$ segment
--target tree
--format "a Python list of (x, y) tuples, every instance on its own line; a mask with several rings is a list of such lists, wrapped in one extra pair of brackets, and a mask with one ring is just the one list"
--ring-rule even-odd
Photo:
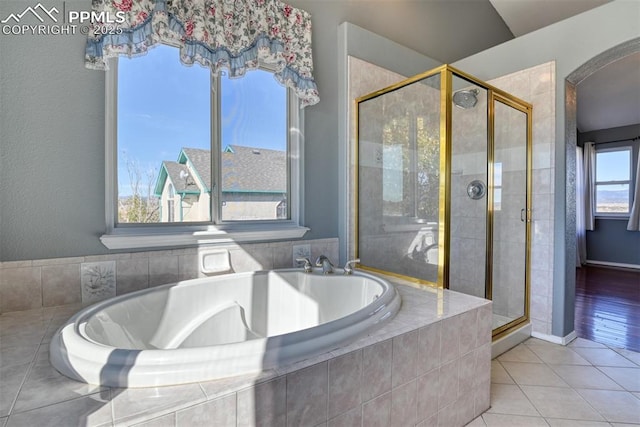
[(124, 151), (121, 157), (126, 164), (131, 192), (131, 196), (118, 197), (118, 221), (122, 223), (152, 223), (159, 222), (159, 201), (152, 193), (157, 173), (156, 168), (149, 168), (144, 171), (138, 160), (130, 159)]

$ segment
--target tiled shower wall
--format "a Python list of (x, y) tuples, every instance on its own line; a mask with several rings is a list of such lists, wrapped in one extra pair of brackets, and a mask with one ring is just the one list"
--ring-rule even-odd
[[(0, 313), (77, 303), (91, 303), (113, 296), (181, 280), (204, 277), (198, 267), (198, 248), (186, 248), (182, 249), (64, 258), (1, 262), (0, 267)], [(338, 258), (338, 238), (328, 239), (266, 243), (221, 245), (214, 248), (229, 250), (232, 271), (238, 272), (293, 267), (293, 246), (309, 245), (312, 259), (323, 254), (336, 262)]]
[[(476, 179), (487, 183), (487, 100), (487, 91), (479, 87), (477, 106), (467, 109), (452, 107), (451, 188), (450, 242), (450, 278), (449, 289), (480, 297), (485, 297), (486, 232), (487, 196), (474, 200), (467, 196), (467, 185)], [(460, 78), (454, 77), (454, 81), (463, 82)], [(494, 301), (494, 313), (496, 313), (496, 305)]]

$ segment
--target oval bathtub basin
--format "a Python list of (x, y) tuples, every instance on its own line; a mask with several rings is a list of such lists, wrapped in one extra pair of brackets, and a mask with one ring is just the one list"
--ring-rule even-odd
[(50, 359), (53, 366), (64, 375), (79, 381), (115, 387), (138, 387), (170, 385), (204, 381), (257, 372), (295, 362), (339, 347), (370, 331), (396, 314), (400, 307), (400, 297), (392, 284), (376, 276), (358, 271), (348, 276), (338, 274), (324, 275), (320, 272), (305, 273), (297, 269), (230, 274), (209, 278), (195, 279), (143, 290), (98, 303), (79, 312), (57, 331), (50, 344)]

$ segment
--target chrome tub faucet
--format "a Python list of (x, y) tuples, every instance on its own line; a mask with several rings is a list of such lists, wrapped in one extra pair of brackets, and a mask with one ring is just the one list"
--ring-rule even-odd
[(315, 265), (317, 267), (322, 267), (323, 274), (333, 274), (334, 272), (334, 266), (330, 260), (329, 259), (329, 258), (324, 255), (320, 255), (316, 260)]

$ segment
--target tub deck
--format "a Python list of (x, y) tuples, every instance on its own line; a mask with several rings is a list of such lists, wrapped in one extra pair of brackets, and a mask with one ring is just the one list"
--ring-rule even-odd
[(3, 382), (0, 397), (0, 427), (31, 425), (89, 425), (93, 426), (148, 425), (254, 425), (257, 419), (276, 425), (320, 425), (328, 421), (343, 422), (352, 421), (367, 426), (373, 420), (389, 420), (389, 425), (414, 425), (424, 421), (454, 426), (466, 424), (489, 407), (491, 340), (491, 302), (447, 290), (417, 289), (390, 279), (395, 284), (404, 301), (400, 311), (387, 325), (345, 347), (286, 366), (257, 374), (185, 385), (136, 389), (124, 389), (94, 386), (73, 381), (59, 374), (49, 363), (48, 344), (56, 329), (82, 307), (74, 305), (10, 313), (0, 315), (0, 376)]

